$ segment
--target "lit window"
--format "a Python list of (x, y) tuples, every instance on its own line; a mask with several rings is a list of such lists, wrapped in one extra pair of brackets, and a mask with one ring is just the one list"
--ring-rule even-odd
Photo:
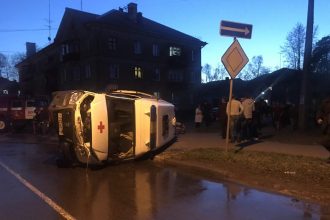
[(110, 76), (109, 74), (110, 79), (118, 79), (119, 77), (119, 66), (116, 64), (111, 64), (109, 67)]
[(108, 39), (108, 49), (111, 50), (116, 50), (117, 48), (117, 42), (116, 38), (112, 37), (111, 37), (109, 38)]
[(153, 56), (159, 56), (159, 45), (155, 44), (153, 44), (153, 49), (152, 53), (153, 51)]
[(143, 77), (142, 71), (141, 67), (135, 67), (134, 70), (134, 74), (136, 79), (142, 79)]
[(181, 48), (172, 46), (169, 48), (169, 56), (181, 56)]
[(134, 53), (137, 54), (141, 54), (142, 50), (141, 48), (141, 44), (140, 41), (135, 41), (134, 44)]

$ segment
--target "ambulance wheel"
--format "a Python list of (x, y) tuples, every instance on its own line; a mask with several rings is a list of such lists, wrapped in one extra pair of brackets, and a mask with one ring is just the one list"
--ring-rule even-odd
[(0, 133), (5, 132), (7, 130), (8, 126), (8, 124), (6, 120), (2, 119), (0, 119)]

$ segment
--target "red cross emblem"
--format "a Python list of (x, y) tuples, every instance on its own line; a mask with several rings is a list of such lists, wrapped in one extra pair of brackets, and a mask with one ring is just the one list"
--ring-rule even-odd
[(99, 131), (100, 129), (100, 133), (103, 133), (103, 129), (105, 129), (105, 127), (102, 123), (102, 122), (101, 120), (99, 125), (98, 126)]

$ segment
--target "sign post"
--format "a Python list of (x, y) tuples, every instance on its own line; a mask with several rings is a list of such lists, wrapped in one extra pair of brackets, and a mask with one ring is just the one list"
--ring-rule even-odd
[(226, 152), (228, 152), (229, 135), (231, 106), (232, 96), (233, 84), (233, 80), (240, 72), (248, 62), (249, 60), (244, 51), (240, 45), (236, 37), (246, 38), (250, 39), (252, 34), (252, 25), (226, 21), (221, 21), (220, 26), (220, 35), (226, 36), (230, 36), (234, 37), (234, 41), (227, 50), (222, 57), (221, 60), (231, 78), (230, 81), (230, 87), (228, 103), (228, 109), (226, 109), (228, 112), (227, 122), (226, 137)]

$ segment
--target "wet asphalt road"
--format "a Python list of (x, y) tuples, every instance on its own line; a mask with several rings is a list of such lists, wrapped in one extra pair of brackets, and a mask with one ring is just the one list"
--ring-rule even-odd
[(27, 219), (133, 219), (141, 220), (158, 219), (210, 219), (321, 219), (323, 209), (316, 204), (309, 204), (292, 198), (265, 192), (228, 182), (214, 182), (203, 179), (195, 174), (173, 168), (150, 160), (109, 166), (99, 170), (94, 170), (82, 168), (57, 168), (55, 161), (56, 157), (56, 144), (23, 143), (18, 139), (13, 138), (11, 142), (5, 141), (0, 141), (0, 219), (12, 220)]

